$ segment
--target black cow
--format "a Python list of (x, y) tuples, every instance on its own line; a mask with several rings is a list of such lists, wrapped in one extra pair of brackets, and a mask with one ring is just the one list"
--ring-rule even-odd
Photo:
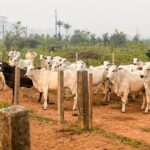
[[(7, 86), (11, 88), (12, 90), (13, 97), (12, 102), (13, 104), (14, 102), (14, 92), (15, 76), (15, 67), (10, 66), (8, 63), (4, 62), (0, 64), (1, 66), (1, 71), (3, 72)], [(24, 87), (29, 88), (33, 86), (32, 80), (25, 76), (26, 72), (26, 70), (22, 69), (20, 69), (20, 87)], [(38, 102), (39, 102), (41, 101), (42, 93), (40, 93)]]

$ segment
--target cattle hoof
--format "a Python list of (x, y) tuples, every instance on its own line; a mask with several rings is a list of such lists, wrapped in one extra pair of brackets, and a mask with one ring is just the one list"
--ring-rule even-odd
[(76, 106), (75, 108), (74, 106), (72, 110), (74, 111), (77, 110)]
[(125, 110), (121, 110), (122, 113), (125, 113)]
[(72, 116), (79, 116), (78, 113), (72, 113)]
[(43, 110), (46, 110), (46, 107), (44, 106), (42, 106)]
[(148, 111), (144, 111), (144, 114), (148, 114)]

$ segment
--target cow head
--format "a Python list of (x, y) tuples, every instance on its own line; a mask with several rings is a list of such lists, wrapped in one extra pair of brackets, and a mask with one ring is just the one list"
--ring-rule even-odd
[(31, 65), (30, 64), (27, 68), (27, 71), (25, 75), (27, 77), (32, 78), (34, 73), (35, 67)]

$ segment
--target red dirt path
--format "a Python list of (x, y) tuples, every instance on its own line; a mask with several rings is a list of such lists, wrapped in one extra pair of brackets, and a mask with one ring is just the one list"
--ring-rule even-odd
[[(136, 102), (129, 102), (127, 106), (127, 113), (120, 113), (120, 101), (116, 96), (112, 95), (112, 100), (108, 105), (104, 105), (94, 106), (93, 111), (93, 119), (94, 125), (101, 127), (101, 128), (111, 132), (141, 141), (145, 141), (146, 143), (150, 144), (150, 114), (145, 114), (140, 110), (141, 102), (140, 98), (137, 99)], [(127, 150), (134, 149), (127, 145), (118, 143), (112, 140), (102, 136), (95, 133), (76, 135), (66, 135), (58, 131), (59, 127), (58, 125), (52, 125), (45, 122), (41, 122), (31, 119), (30, 120), (31, 132), (32, 146), (32, 150), (69, 150), (71, 149), (76, 150), (80, 149), (85, 150), (93, 150), (97, 149), (102, 150)], [(56, 95), (52, 94), (49, 98), (56, 104), (49, 105), (46, 111), (42, 111), (42, 104), (37, 102), (38, 96), (38, 92), (33, 89), (20, 89), (20, 98), (21, 104), (28, 107), (33, 110), (38, 114), (57, 120), (58, 117), (57, 112), (57, 106)], [(72, 116), (73, 111), (71, 111), (72, 105), (72, 100), (65, 100), (65, 119), (68, 121), (74, 121), (78, 118)], [(10, 103), (12, 97), (10, 89), (5, 90), (7, 91), (1, 91), (0, 97), (1, 101), (6, 101)], [(97, 96), (94, 96), (94, 103), (96, 103), (98, 98), (102, 100), (102, 94), (99, 93)]]

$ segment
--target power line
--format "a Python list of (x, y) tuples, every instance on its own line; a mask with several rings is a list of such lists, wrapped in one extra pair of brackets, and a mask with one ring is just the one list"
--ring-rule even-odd
[(55, 35), (57, 39), (57, 10), (55, 10)]
[(2, 32), (3, 38), (4, 40), (5, 32), (5, 27), (7, 19), (7, 17), (5, 16), (0, 16), (0, 21), (2, 25)]

